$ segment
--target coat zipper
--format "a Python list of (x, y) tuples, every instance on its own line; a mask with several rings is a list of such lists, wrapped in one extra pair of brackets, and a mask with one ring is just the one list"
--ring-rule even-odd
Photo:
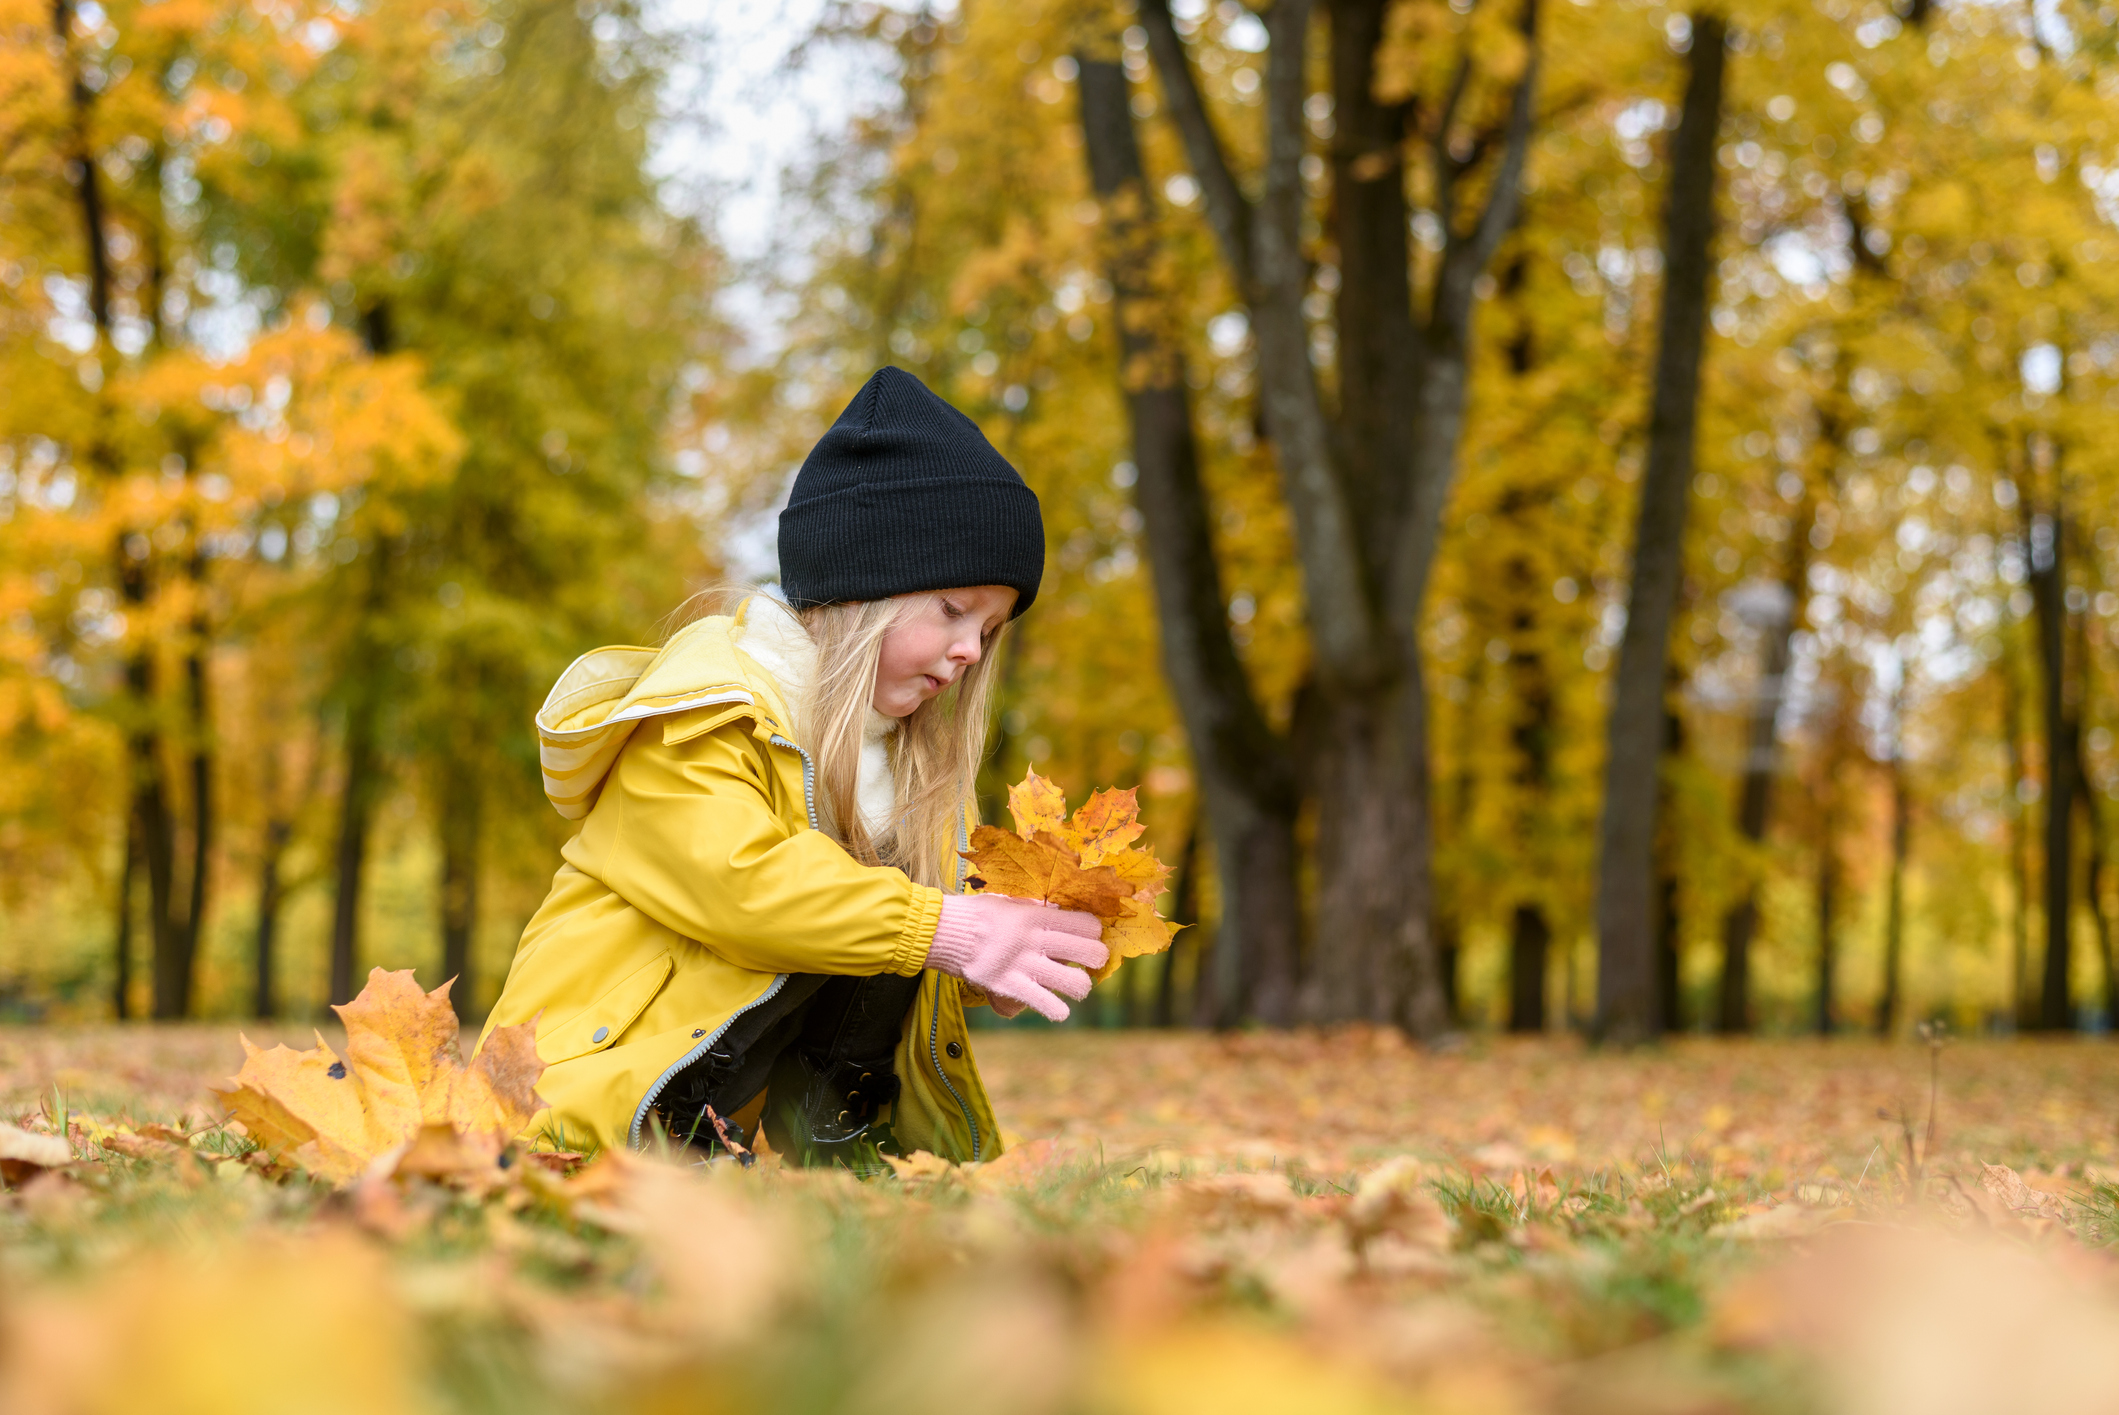
[[(978, 1125), (963, 1097), (958, 1093), (942, 1067), (937, 1043), (941, 1008), (941, 975), (936, 973), (935, 992), (931, 1018), (929, 1044), (931, 1062), (937, 1075), (958, 1105), (969, 1129), (972, 1141), (972, 1162), (979, 1162), (982, 1148)], [(968, 848), (968, 832), (964, 819), (960, 813), (959, 832), (958, 888), (961, 894), (968, 866), (961, 853)]]
[[(639, 1105), (629, 1130), (628, 1144), (634, 1150), (643, 1148), (642, 1133), (648, 1113), (674, 1077), (701, 1057), (720, 1039), (739, 1017), (773, 999), (785, 985), (789, 975), (781, 972), (758, 998), (731, 1013), (718, 1028), (662, 1074), (647, 1091)], [(806, 816), (812, 829), (819, 829), (815, 805), (815, 776), (813, 759), (805, 749), (776, 733), (769, 738), (770, 742), (796, 751), (803, 761), (803, 786)], [(976, 1129), (974, 1125), (974, 1149), (976, 1158)]]
[(935, 975), (935, 987), (929, 1038), (930, 1058), (936, 1074), (957, 1104), (968, 1126), (972, 1141), (971, 1163), (980, 1161), (982, 1147), (979, 1128), (966, 1103), (942, 1068), (937, 1042), (941, 1009), (940, 997), (942, 976), (938, 971)]

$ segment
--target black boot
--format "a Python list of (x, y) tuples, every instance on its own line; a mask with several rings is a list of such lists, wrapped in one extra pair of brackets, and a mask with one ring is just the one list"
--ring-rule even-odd
[(864, 1174), (881, 1170), (880, 1155), (899, 1153), (888, 1123), (878, 1118), (881, 1108), (897, 1098), (900, 1084), (894, 1070), (894, 1056), (905, 1017), (918, 991), (920, 976), (881, 975), (872, 977), (833, 977), (811, 998), (798, 1039), (782, 1053), (771, 1074), (765, 1131), (775, 1148), (803, 1165), (844, 1165)]

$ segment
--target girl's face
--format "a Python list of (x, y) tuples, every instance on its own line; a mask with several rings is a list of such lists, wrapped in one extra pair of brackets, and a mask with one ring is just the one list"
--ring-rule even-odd
[(1014, 589), (1000, 586), (982, 586), (917, 595), (914, 609), (888, 632), (882, 642), (872, 706), (885, 717), (904, 718), (954, 683), (970, 667), (979, 662), (993, 635), (1007, 622), (1018, 595)]

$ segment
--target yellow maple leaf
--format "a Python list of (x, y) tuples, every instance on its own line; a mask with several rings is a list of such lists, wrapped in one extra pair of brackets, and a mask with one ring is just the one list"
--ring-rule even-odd
[(972, 863), (972, 885), (979, 890), (1037, 900), (1093, 914), (1102, 924), (1102, 940), (1110, 950), (1109, 961), (1090, 975), (1098, 983), (1110, 976), (1124, 959), (1164, 951), (1179, 927), (1157, 916), (1154, 906), (1172, 872), (1151, 851), (1132, 846), (1146, 828), (1138, 821), (1137, 788), (1099, 790), (1070, 818), (1065, 815), (1065, 797), (1057, 785), (1032, 771), (1008, 793), (1016, 831), (987, 826), (974, 831), (964, 857)]
[(427, 993), (419, 988), (410, 969), (390, 972), (377, 968), (356, 1000), (336, 1008), (347, 1029), (346, 1057), (340, 1058), (319, 1035), (316, 1048), (299, 1052), (283, 1044), (266, 1051), (242, 1038), (246, 1058), (239, 1074), (215, 1093), (273, 1159), (293, 1163), (338, 1186), (350, 1183), (386, 1152), (409, 1145), (429, 1126), (453, 1130), (464, 1148), (492, 1160), (542, 1105), (533, 1088), (544, 1067), (535, 1053), (534, 1022), (495, 1030), (468, 1069), (460, 1061), (458, 1020), (448, 1002), (449, 983)]
[(1167, 949), (1180, 926), (1157, 916), (1151, 904), (1134, 896), (1122, 901), (1120, 914), (1115, 918), (1103, 920), (1102, 939), (1111, 954), (1103, 968), (1089, 970), (1093, 979), (1099, 983), (1114, 973), (1124, 959), (1159, 953)]
[(1056, 784), (1030, 770), (1022, 781), (1009, 789), (1008, 804), (1018, 832), (1024, 840), (1030, 840), (1041, 829), (1063, 834), (1067, 816), (1064, 793)]

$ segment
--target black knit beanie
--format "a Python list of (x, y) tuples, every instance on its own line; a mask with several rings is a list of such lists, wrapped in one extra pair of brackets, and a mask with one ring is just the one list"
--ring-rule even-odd
[(782, 589), (795, 607), (887, 598), (899, 594), (994, 584), (1018, 591), (1014, 615), (1024, 613), (1036, 596), (1043, 571), (1044, 535), (1037, 497), (971, 420), (901, 369), (885, 366), (871, 377), (805, 459), (777, 527)]

